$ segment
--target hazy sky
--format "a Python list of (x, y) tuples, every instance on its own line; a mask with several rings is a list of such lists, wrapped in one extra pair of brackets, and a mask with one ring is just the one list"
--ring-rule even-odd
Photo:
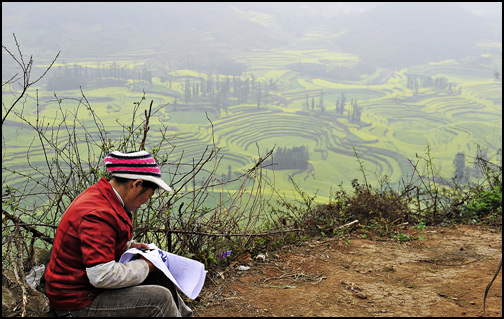
[[(380, 7), (392, 4), (381, 2), (298, 2), (293, 3), (277, 2), (222, 2), (200, 3), (144, 2), (122, 3), (100, 2), (2, 2), (2, 44), (12, 49), (14, 44), (12, 33), (16, 34), (23, 48), (41, 60), (53, 58), (58, 51), (62, 51), (59, 61), (87, 58), (101, 59), (110, 56), (126, 56), (141, 51), (145, 53), (162, 52), (175, 58), (189, 54), (225, 55), (235, 50), (271, 49), (275, 47), (306, 47), (306, 36), (323, 32), (328, 36), (323, 43), (312, 42), (313, 48), (328, 48), (365, 56), (374, 51), (380, 56), (380, 43), (389, 48), (400, 46), (396, 52), (391, 48), (391, 60), (396, 60), (395, 55), (402, 57), (418, 53), (414, 47), (428, 51), (439, 51), (439, 57), (444, 57), (443, 52), (452, 49), (466, 55), (466, 47), (484, 36), (490, 39), (502, 39), (502, 2), (462, 2), (458, 4), (468, 11), (460, 10), (452, 3), (446, 3), (441, 16), (435, 16), (441, 3), (403, 3), (403, 7), (397, 11), (386, 9), (380, 13)], [(419, 5), (427, 10), (406, 13), (404, 4)], [(398, 9), (401, 3), (392, 3)], [(403, 47), (410, 47), (412, 52)], [(425, 46), (422, 41), (429, 42)]]

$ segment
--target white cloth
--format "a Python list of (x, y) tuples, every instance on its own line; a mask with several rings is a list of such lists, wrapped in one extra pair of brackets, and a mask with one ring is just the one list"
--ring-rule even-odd
[(156, 267), (162, 271), (174, 284), (176, 287), (190, 299), (195, 299), (200, 293), (205, 281), (207, 271), (205, 269), (203, 264), (197, 261), (161, 250), (154, 244), (148, 244), (150, 250), (143, 251), (135, 248), (132, 248), (123, 253), (119, 261), (120, 263), (128, 263), (135, 255), (140, 254), (152, 263)]
[(131, 262), (123, 263), (112, 261), (94, 266), (86, 269), (86, 273), (91, 284), (96, 288), (109, 289), (114, 289), (128, 287), (140, 284), (142, 282), (146, 279), (149, 273), (149, 268), (148, 263), (144, 260), (132, 260)]
[(124, 207), (124, 203), (121, 197), (114, 187), (112, 187), (113, 190), (120, 201), (123, 207)]

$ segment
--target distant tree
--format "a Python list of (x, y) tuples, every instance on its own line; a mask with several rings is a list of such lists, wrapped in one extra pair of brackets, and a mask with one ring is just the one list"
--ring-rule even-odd
[(200, 93), (204, 96), (205, 94), (204, 81), (205, 81), (202, 77), (200, 80), (199, 89)]
[(276, 88), (276, 84), (277, 83), (273, 82), (273, 79), (269, 79), (268, 89), (273, 90), (277, 89)]
[(262, 98), (262, 102), (265, 104), (267, 104), (270, 96), (270, 90), (269, 85), (264, 84), (263, 87)]
[(458, 182), (462, 182), (466, 176), (465, 175), (466, 166), (465, 163), (465, 154), (460, 152), (456, 154), (454, 161), (455, 170), (455, 174), (454, 179)]
[(222, 91), (227, 94), (228, 93), (230, 92), (230, 80), (229, 76), (226, 76), (225, 81), (224, 79)]
[(324, 92), (323, 94), (323, 90), (321, 90), (319, 104), (319, 106), (323, 112), (324, 109), (323, 98)]
[(207, 91), (206, 89), (207, 94), (211, 94), (213, 91), (213, 84), (212, 75), (211, 71), (208, 75), (207, 73)]
[(340, 99), (336, 101), (336, 113), (339, 114), (343, 115), (345, 111), (345, 108), (346, 98), (344, 94), (345, 93), (342, 93)]
[(358, 104), (356, 100), (353, 105), (353, 123), (357, 123), (360, 122), (361, 114), (361, 109)]
[(193, 97), (197, 97), (199, 94), (199, 83), (195, 83), (193, 80)]
[(185, 103), (187, 106), (188, 102), (188, 101), (191, 96), (191, 91), (189, 79), (186, 79), (185, 84), (185, 95), (184, 93)]
[(355, 121), (355, 110), (353, 102), (352, 104), (351, 102), (348, 114), (348, 118), (351, 123), (354, 123)]
[(250, 90), (250, 81), (248, 77), (247, 77), (243, 83), (241, 97), (242, 95), (242, 99), (241, 102), (243, 102), (247, 100)]
[(152, 71), (148, 70), (144, 70), (143, 75), (143, 80), (148, 83), (151, 84), (152, 84)]
[(256, 97), (257, 107), (260, 108), (261, 101), (262, 95), (262, 91), (260, 86), (259, 86), (256, 93)]
[(422, 82), (422, 86), (425, 87), (432, 87), (433, 85), (433, 81), (432, 77), (428, 76), (429, 77), (424, 77)]

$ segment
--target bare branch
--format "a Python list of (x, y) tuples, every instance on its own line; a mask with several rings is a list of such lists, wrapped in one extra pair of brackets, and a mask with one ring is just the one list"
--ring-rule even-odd
[[(34, 81), (30, 82), (30, 78), (33, 65), (33, 60), (31, 55), (28, 64), (25, 63), (20, 46), (14, 33), (13, 35), (18, 52), (19, 55), (19, 59), (4, 46), (2, 44), (2, 47), (13, 59), (20, 67), (22, 71), (23, 75), (23, 82), (21, 85), (22, 89), (20, 95), (16, 97), (9, 107), (3, 106), (5, 110), (5, 114), (2, 119), (2, 126), (5, 121), (7, 117), (12, 110), (15, 106), (22, 98), (30, 87), (35, 84), (44, 77), (54, 64), (59, 55), (61, 51), (59, 51), (51, 63), (46, 69), (41, 76)], [(2, 84), (2, 86), (6, 86), (11, 84), (14, 80), (18, 73), (8, 81)]]

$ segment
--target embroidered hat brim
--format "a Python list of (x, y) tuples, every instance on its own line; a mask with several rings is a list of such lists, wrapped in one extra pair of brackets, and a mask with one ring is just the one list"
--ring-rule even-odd
[(135, 180), (138, 179), (149, 181), (154, 183), (166, 191), (172, 191), (171, 187), (166, 184), (161, 178), (161, 172), (155, 160), (152, 155), (146, 151), (133, 152), (129, 153), (123, 153), (116, 151), (109, 153), (105, 160), (104, 160), (108, 173), (114, 176)]

